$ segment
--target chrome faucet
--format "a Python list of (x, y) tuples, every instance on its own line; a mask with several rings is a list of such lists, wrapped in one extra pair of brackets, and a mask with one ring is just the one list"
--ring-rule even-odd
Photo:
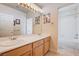
[(12, 35), (11, 40), (16, 40), (16, 37), (13, 37)]
[(16, 37), (13, 36), (13, 32), (11, 32), (12, 34), (10, 39), (12, 40), (16, 40)]
[(41, 33), (37, 34), (40, 35), (41, 35)]

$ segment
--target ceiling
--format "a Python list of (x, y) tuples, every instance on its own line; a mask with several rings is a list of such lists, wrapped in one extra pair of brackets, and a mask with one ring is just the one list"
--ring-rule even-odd
[[(51, 6), (60, 8), (71, 4), (73, 3), (35, 3), (36, 5), (42, 9), (42, 8)], [(20, 11), (28, 13), (28, 12), (29, 11), (24, 8), (19, 7), (17, 3), (1, 3), (8, 6), (19, 10)]]
[(26, 13), (29, 11), (27, 10), (26, 9), (19, 6), (18, 5), (17, 3), (2, 3), (2, 4), (10, 7), (16, 9), (25, 13)]
[[(60, 8), (71, 4), (73, 3), (33, 3), (35, 4), (42, 9), (42, 8), (52, 6), (50, 7), (55, 7)], [(23, 8), (19, 6), (18, 7), (18, 3), (1, 3), (12, 8), (14, 8), (25, 13), (27, 13), (27, 17), (29, 14), (30, 16), (33, 15), (31, 16), (35, 15), (35, 14), (34, 14), (30, 11), (25, 8)], [(40, 13), (36, 13), (36, 15), (39, 14)]]
[(27, 9), (17, 5), (19, 4), (17, 3), (2, 3), (2, 4), (15, 9), (19, 11), (23, 12), (27, 14), (27, 18), (28, 18), (39, 15), (41, 13), (35, 12), (37, 13), (34, 13), (31, 11)]
[(51, 6), (60, 8), (68, 5), (72, 4), (74, 3), (34, 3), (37, 5), (41, 8), (43, 8), (47, 6)]
[[(30, 11), (25, 8), (23, 8), (17, 5), (19, 4), (15, 3), (1, 3), (4, 5), (8, 6), (12, 8), (14, 8), (25, 13), (27, 13), (27, 16), (30, 17), (35, 15), (35, 16), (41, 13), (36, 13), (34, 14)], [(55, 7), (60, 8), (71, 4), (73, 3), (33, 3), (35, 4), (42, 9), (42, 8), (52, 6), (50, 7)]]

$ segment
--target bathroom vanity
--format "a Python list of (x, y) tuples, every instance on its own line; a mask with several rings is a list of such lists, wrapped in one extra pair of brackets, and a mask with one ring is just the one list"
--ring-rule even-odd
[[(19, 41), (17, 42), (18, 44), (17, 46), (15, 45), (15, 46), (11, 46), (11, 47), (10, 46), (7, 47), (7, 46), (2, 47), (0, 46), (0, 48), (2, 48), (0, 49), (0, 54), (1, 56), (42, 56), (45, 55), (49, 51), (50, 48), (50, 40), (51, 40), (51, 37), (47, 35), (41, 35), (36, 37), (36, 38), (32, 35), (32, 37), (31, 36), (26, 36), (29, 37), (29, 38), (25, 38), (24, 41), (20, 43)], [(29, 39), (28, 41), (27, 39)], [(3, 50), (1, 51), (1, 49)], [(31, 37), (31, 38), (30, 37)], [(30, 39), (29, 38), (30, 38)], [(25, 39), (26, 39), (26, 40)]]

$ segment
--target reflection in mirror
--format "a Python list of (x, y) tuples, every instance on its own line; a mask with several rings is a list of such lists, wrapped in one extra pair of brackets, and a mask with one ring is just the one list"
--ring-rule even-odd
[[(43, 13), (41, 13), (37, 11), (35, 12), (36, 11), (31, 12), (31, 10), (28, 10), (24, 8), (19, 7), (19, 6), (18, 3), (10, 3), (12, 4), (6, 3), (2, 3), (4, 4), (0, 4), (0, 9), (1, 7), (0, 12), (0, 37), (5, 37), (12, 36), (10, 37), (18, 35), (23, 35), (32, 34), (33, 26), (32, 28), (33, 24), (32, 22), (34, 18), (35, 17), (36, 17), (42, 14)], [(16, 7), (17, 5), (18, 7)], [(6, 9), (6, 10), (5, 11), (5, 9)], [(28, 23), (27, 24), (27, 22), (28, 22)]]
[(20, 19), (15, 19), (14, 21), (14, 16), (2, 13), (0, 13), (0, 37), (3, 37), (16, 35), (20, 35), (20, 31), (21, 33), (20, 28)]
[(13, 35), (13, 16), (11, 15), (6, 14), (2, 13), (0, 13), (0, 37), (8, 36)]
[(20, 19), (15, 19), (14, 22), (13, 31), (13, 35), (20, 35)]

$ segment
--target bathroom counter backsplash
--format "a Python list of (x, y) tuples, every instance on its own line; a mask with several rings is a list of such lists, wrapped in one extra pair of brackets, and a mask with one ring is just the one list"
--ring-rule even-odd
[[(8, 37), (0, 38), (0, 54), (7, 51), (17, 48), (24, 45), (29, 44), (38, 40), (40, 40), (49, 36), (50, 36), (50, 34), (46, 35), (47, 34), (36, 35), (38, 34), (32, 34), (28, 35), (24, 35), (14, 36), (13, 37), (17, 38), (14, 40), (9, 39), (12, 37)], [(2, 41), (2, 39), (3, 39), (3, 40)]]

